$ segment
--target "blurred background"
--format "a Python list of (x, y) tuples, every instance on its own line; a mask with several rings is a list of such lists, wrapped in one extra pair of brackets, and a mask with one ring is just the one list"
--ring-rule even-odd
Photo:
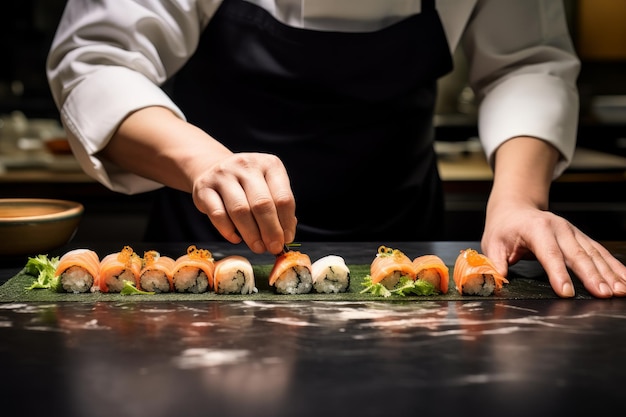
[[(86, 217), (77, 237), (109, 239), (137, 239), (141, 237), (150, 205), (150, 195), (124, 196), (112, 193), (84, 176), (63, 143), (63, 133), (45, 76), (45, 59), (66, 0), (21, 0), (4, 3), (0, 20), (0, 197), (45, 196), (78, 199), (86, 205)], [(581, 110), (576, 164), (555, 185), (553, 192), (554, 210), (562, 213), (599, 239), (626, 240), (626, 44), (626, 0), (564, 0), (570, 30), (583, 65), (578, 84), (581, 95)], [(437, 146), (442, 161), (440, 167), (446, 187), (448, 226), (446, 237), (451, 240), (476, 239), (481, 235), (484, 204), (489, 188), (489, 171), (480, 156), (475, 119), (476, 110), (472, 92), (466, 84), (466, 68), (462, 51), (455, 52), (455, 70), (441, 80), (435, 119)]]

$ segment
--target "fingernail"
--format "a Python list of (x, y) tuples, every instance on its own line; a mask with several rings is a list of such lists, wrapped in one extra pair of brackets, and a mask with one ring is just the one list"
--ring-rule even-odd
[(625, 295), (626, 293), (626, 284), (625, 284), (621, 282), (616, 282), (613, 289), (614, 294), (623, 295)]
[(575, 293), (574, 289), (571, 283), (564, 283), (562, 287), (562, 296), (565, 297), (572, 297), (576, 294)]
[(605, 283), (604, 282), (599, 285), (599, 292), (604, 296), (611, 296), (613, 293), (609, 286)]
[(257, 242), (254, 242), (251, 248), (254, 253), (261, 253), (265, 252), (265, 248), (264, 244), (260, 241), (255, 241)]

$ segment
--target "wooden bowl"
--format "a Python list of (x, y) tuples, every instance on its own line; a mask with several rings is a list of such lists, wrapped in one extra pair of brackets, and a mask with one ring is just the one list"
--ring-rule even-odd
[(0, 199), (0, 255), (9, 256), (25, 255), (34, 256), (40, 254), (47, 254), (47, 251), (58, 248), (69, 242), (75, 234), (84, 211), (83, 205), (77, 202), (63, 200), (45, 199), (15, 198), (17, 199)]

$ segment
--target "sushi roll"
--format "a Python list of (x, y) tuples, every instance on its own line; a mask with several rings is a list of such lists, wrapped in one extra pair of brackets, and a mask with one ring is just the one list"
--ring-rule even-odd
[(56, 290), (72, 293), (84, 293), (90, 291), (99, 278), (100, 261), (98, 255), (94, 251), (87, 249), (76, 249), (68, 252), (61, 256), (54, 275), (59, 278), (59, 284)]
[(376, 255), (370, 266), (370, 276), (373, 284), (381, 283), (387, 289), (392, 290), (399, 284), (402, 277), (407, 277), (415, 281), (417, 274), (413, 262), (404, 253), (397, 249), (389, 248), (385, 246), (380, 246)]
[(426, 281), (432, 284), (439, 293), (445, 294), (448, 292), (449, 282), (449, 269), (445, 264), (441, 258), (435, 255), (424, 255), (414, 259), (413, 263), (416, 273), (416, 279)]
[(269, 276), (269, 285), (275, 287), (277, 293), (284, 294), (300, 294), (309, 293), (312, 287), (311, 262), (309, 256), (298, 251), (288, 251), (277, 256), (275, 263)]
[(461, 250), (455, 262), (453, 277), (457, 291), (461, 294), (471, 295), (488, 296), (494, 293), (494, 291), (501, 288), (508, 280), (502, 275), (498, 273), (491, 260), (484, 255), (472, 249)]
[(129, 246), (125, 246), (120, 252), (112, 253), (104, 257), (100, 263), (100, 274), (96, 288), (102, 292), (113, 292), (117, 293), (121, 291), (124, 286), (124, 281), (130, 281), (133, 285), (138, 286), (139, 279), (142, 266), (142, 258)]
[(172, 278), (174, 290), (178, 292), (201, 293), (205, 292), (213, 286), (215, 262), (211, 252), (205, 249), (200, 249), (193, 245), (187, 248), (187, 253), (177, 258), (173, 269)]
[(317, 293), (335, 293), (346, 292), (350, 283), (350, 271), (342, 257), (335, 255), (329, 255), (319, 259), (312, 264), (311, 271), (313, 287)]
[(175, 260), (169, 257), (160, 255), (157, 251), (151, 250), (144, 253), (142, 269), (140, 273), (139, 285), (139, 289), (149, 292), (162, 293), (173, 291), (173, 283), (172, 272), (175, 264)]
[(215, 263), (214, 280), (213, 288), (215, 293), (222, 294), (251, 294), (259, 292), (255, 286), (255, 279), (252, 266), (248, 259), (242, 256), (236, 255), (231, 255), (219, 260)]

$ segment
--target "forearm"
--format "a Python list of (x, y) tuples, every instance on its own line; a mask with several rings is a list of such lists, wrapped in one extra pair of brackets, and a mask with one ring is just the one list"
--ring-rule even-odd
[(230, 155), (230, 151), (202, 130), (181, 119), (169, 110), (162, 107), (147, 107), (131, 114), (122, 123), (107, 145), (101, 152), (101, 156), (122, 168), (139, 175), (183, 191), (191, 192), (194, 180), (212, 164)]
[(498, 149), (495, 155), (494, 176), (494, 182), (489, 201), (489, 206), (502, 202), (522, 201), (543, 210), (548, 209), (550, 187), (555, 166), (559, 159), (559, 152), (550, 144), (541, 140), (530, 137), (517, 137), (503, 143)]

